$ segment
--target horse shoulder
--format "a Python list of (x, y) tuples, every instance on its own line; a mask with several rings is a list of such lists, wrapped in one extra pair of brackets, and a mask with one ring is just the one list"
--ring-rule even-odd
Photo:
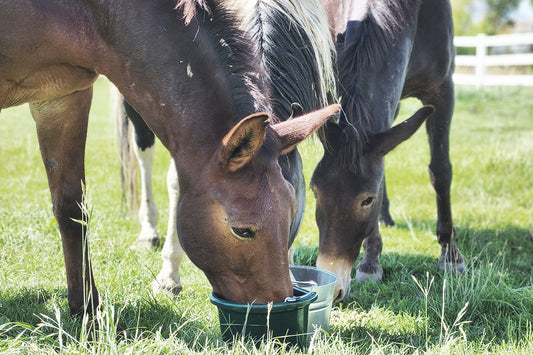
[(0, 107), (16, 106), (26, 102), (41, 101), (63, 96), (90, 87), (97, 77), (92, 60), (97, 57), (94, 52), (99, 46), (98, 39), (90, 18), (82, 9), (72, 8), (58, 8), (56, 13), (42, 3), (28, 1), (0, 3), (0, 16), (3, 20), (0, 24), (0, 91)]

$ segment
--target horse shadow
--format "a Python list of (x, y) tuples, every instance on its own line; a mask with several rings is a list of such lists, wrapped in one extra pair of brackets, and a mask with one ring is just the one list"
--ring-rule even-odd
[[(456, 225), (457, 244), (463, 254), (472, 258), (478, 259), (484, 256), (489, 257), (500, 256), (505, 257), (506, 265), (513, 266), (517, 272), (524, 269), (520, 266), (525, 262), (529, 266), (533, 264), (533, 225), (523, 226), (519, 226), (512, 224), (504, 224), (490, 226), (486, 228), (476, 228), (466, 225), (467, 226)], [(426, 220), (410, 219), (408, 222), (404, 221), (397, 223), (395, 227), (402, 230), (408, 230), (412, 229), (419, 230), (429, 229), (434, 231), (435, 227), (435, 220)]]
[[(18, 291), (0, 291), (0, 339), (13, 340), (23, 337), (35, 335), (48, 338), (53, 343), (60, 332), (66, 341), (65, 333), (76, 339), (96, 340), (93, 332), (94, 328), (115, 335), (117, 341), (147, 338), (153, 337), (155, 332), (165, 339), (175, 337), (187, 343), (190, 349), (202, 350), (207, 345), (218, 346), (217, 327), (209, 326), (194, 317), (194, 313), (187, 305), (179, 304), (173, 296), (163, 297), (146, 296), (134, 300), (114, 302), (104, 297), (103, 306), (100, 313), (84, 326), (82, 317), (70, 316), (66, 288), (25, 288)], [(109, 329), (111, 323), (114, 329)]]
[[(469, 281), (476, 273), (478, 268), (494, 263), (498, 272), (506, 273), (517, 288), (533, 284), (533, 234), (530, 226), (505, 225), (481, 229), (466, 227), (457, 227), (458, 243), (467, 260), (467, 275), (454, 275), (437, 268), (437, 256), (419, 253), (415, 250), (407, 252), (386, 252), (382, 253), (383, 278), (380, 283), (371, 282), (361, 283), (352, 282), (350, 295), (347, 301), (333, 309), (330, 334), (338, 335), (347, 345), (356, 341), (368, 342), (371, 347), (371, 339), (386, 338), (392, 342), (401, 343), (407, 341), (414, 346), (425, 346), (426, 337), (406, 327), (386, 328), (370, 321), (376, 309), (386, 310), (396, 317), (419, 317), (424, 298), (421, 286), (427, 286), (430, 279), (434, 280), (433, 291), (437, 300), (443, 289), (443, 279), (456, 284)], [(194, 318), (194, 309), (198, 304), (185, 304), (170, 297), (143, 296), (135, 299), (116, 302), (106, 299), (104, 303), (108, 310), (112, 307), (116, 312), (114, 321), (117, 340), (150, 337), (157, 332), (163, 338), (176, 337), (200, 351), (207, 343), (218, 347), (218, 328)], [(81, 319), (69, 315), (66, 288), (34, 288), (16, 290), (0, 290), (0, 338), (16, 340), (22, 335), (29, 335), (38, 329), (41, 335), (53, 337), (58, 331), (56, 326), (60, 325), (64, 332), (76, 338), (80, 338)], [(295, 264), (315, 265), (319, 247), (313, 246), (298, 246), (295, 251)], [(395, 228), (423, 228), (433, 222), (423, 220), (410, 220), (409, 225), (400, 223)], [(464, 303), (453, 305), (448, 303), (445, 308), (459, 310)], [(438, 316), (433, 316), (432, 322), (438, 321)]]
[[(489, 324), (481, 311), (497, 305), (499, 311), (512, 318), (517, 309), (523, 309), (519, 295), (507, 299), (506, 293), (492, 290), (500, 285), (511, 288), (520, 289), (530, 288), (533, 283), (533, 235), (531, 226), (496, 225), (486, 228), (456, 227), (458, 245), (466, 259), (466, 270), (462, 275), (439, 269), (437, 263), (439, 250), (431, 254), (422, 251), (388, 252), (386, 244), (381, 259), (383, 277), (380, 283), (371, 281), (360, 283), (352, 280), (350, 294), (347, 300), (333, 308), (330, 333), (339, 336), (347, 345), (357, 341), (372, 346), (372, 339), (385, 339), (393, 343), (408, 343), (416, 347), (427, 345), (427, 337), (423, 330), (401, 325), (402, 320), (408, 319), (412, 322), (419, 322), (427, 316), (430, 332), (440, 329), (441, 310), (446, 312), (445, 317), (452, 321), (469, 302), (464, 319), (471, 324), (467, 329), (468, 339), (482, 338), (489, 329), (497, 337), (511, 341), (511, 334), (502, 333), (500, 324)], [(295, 249), (295, 262), (315, 266), (318, 247), (302, 246)], [(413, 219), (406, 223), (400, 223), (390, 228), (423, 230), (434, 227), (434, 221)], [(382, 312), (390, 314), (390, 318), (398, 320), (398, 324), (384, 326), (372, 318), (383, 317)], [(424, 315), (424, 302), (430, 303), (429, 315)], [(361, 254), (351, 270), (354, 277), (356, 265), (362, 259)], [(524, 322), (533, 321), (533, 316), (525, 314)], [(439, 333), (432, 333), (431, 339), (439, 339)]]

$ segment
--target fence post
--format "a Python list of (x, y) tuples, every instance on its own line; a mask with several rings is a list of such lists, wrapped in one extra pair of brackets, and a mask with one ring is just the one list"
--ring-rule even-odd
[(479, 89), (483, 86), (484, 82), (485, 70), (485, 58), (487, 53), (486, 40), (486, 35), (483, 33), (477, 35), (476, 54), (475, 78), (476, 88)]

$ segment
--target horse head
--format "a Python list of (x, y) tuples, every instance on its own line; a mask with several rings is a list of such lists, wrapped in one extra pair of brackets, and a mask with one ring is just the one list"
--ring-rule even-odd
[(334, 123), (327, 124), (322, 142), (324, 146), (324, 154), (312, 175), (311, 186), (316, 198), (316, 219), (320, 235), (319, 254), (316, 265), (336, 273), (338, 277), (335, 293), (335, 302), (340, 302), (347, 298), (349, 294), (352, 268), (358, 256), (363, 240), (379, 232), (378, 221), (383, 194), (382, 185), (384, 173), (384, 156), (402, 142), (411, 136), (434, 110), (432, 106), (426, 106), (405, 121), (383, 132), (370, 135), (360, 155), (356, 169), (339, 161), (339, 152), (343, 145), (349, 144), (340, 126)]
[(227, 300), (243, 303), (252, 302), (280, 302), (292, 294), (292, 286), (289, 275), (287, 251), (290, 223), (296, 211), (295, 189), (283, 177), (277, 158), (293, 150), (297, 144), (311, 134), (328, 119), (339, 114), (340, 105), (331, 105), (326, 108), (276, 124), (271, 124), (267, 113), (257, 113), (240, 120), (218, 143), (209, 160), (201, 163), (203, 167), (199, 175), (189, 177), (180, 171), (178, 175), (180, 180), (180, 196), (178, 206), (178, 234), (182, 245), (188, 256), (207, 276), (216, 294)]

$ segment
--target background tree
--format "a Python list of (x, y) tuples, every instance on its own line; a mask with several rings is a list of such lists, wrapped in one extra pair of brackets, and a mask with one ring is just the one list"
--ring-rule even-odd
[(487, 34), (496, 34), (506, 30), (514, 25), (513, 20), (509, 16), (511, 12), (517, 8), (521, 0), (486, 0), (489, 7), (488, 12), (484, 20)]
[[(511, 12), (519, 7), (521, 0), (451, 0), (455, 27), (455, 35), (474, 35), (478, 33), (495, 34), (504, 32), (509, 30), (514, 24), (510, 16)], [(533, 4), (533, 0), (529, 1)]]

